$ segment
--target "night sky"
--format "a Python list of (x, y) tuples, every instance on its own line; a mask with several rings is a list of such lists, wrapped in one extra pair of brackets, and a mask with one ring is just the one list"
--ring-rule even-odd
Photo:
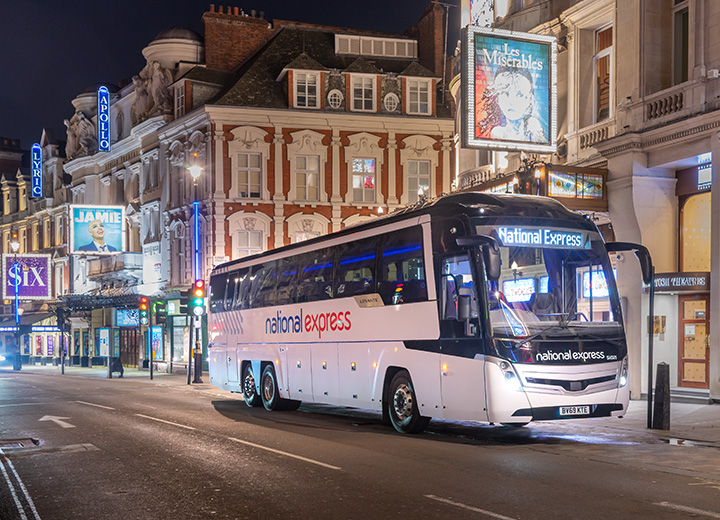
[[(71, 102), (77, 95), (91, 87), (103, 83), (116, 84), (137, 74), (146, 64), (141, 52), (160, 32), (173, 27), (186, 27), (203, 34), (202, 16), (213, 2), (204, 0), (128, 0), (115, 2), (83, 0), (68, 0), (64, 2), (49, 0), (0, 0), (0, 55), (4, 69), (0, 77), (0, 137), (20, 138), (22, 148), (29, 149), (33, 142), (39, 141), (43, 128), (50, 128), (60, 142), (65, 139), (63, 120), (72, 116), (74, 109)], [(248, 3), (214, 2), (216, 6), (221, 5), (265, 12), (265, 20), (280, 19), (399, 33), (416, 24), (429, 0), (367, 0), (357, 1), (327, 0), (252, 0)], [(451, 54), (457, 40), (460, 8), (450, 8), (448, 49)], [(460, 0), (444, 0), (459, 7)]]

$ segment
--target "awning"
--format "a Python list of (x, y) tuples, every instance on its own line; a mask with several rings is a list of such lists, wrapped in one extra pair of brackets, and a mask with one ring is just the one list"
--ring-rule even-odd
[[(54, 313), (25, 313), (20, 316), (20, 325), (33, 325), (37, 324), (50, 317), (54, 317)], [(0, 323), (0, 327), (6, 327), (15, 325), (15, 320), (13, 315), (9, 317), (5, 317)]]

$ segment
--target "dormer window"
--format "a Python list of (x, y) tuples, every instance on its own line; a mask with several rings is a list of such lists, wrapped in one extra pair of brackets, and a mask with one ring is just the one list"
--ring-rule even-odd
[(430, 114), (430, 101), (431, 97), (430, 92), (430, 80), (414, 79), (407, 79), (407, 112), (410, 114)]
[(320, 81), (320, 74), (316, 72), (295, 72), (294, 76), (295, 90), (295, 102), (294, 106), (298, 108), (319, 108), (319, 103), (318, 88)]
[(181, 83), (175, 87), (175, 117), (178, 118), (185, 114), (185, 84)]
[(353, 111), (361, 111), (372, 112), (376, 111), (375, 102), (375, 86), (376, 80), (375, 76), (367, 76), (353, 75), (351, 83), (351, 106)]

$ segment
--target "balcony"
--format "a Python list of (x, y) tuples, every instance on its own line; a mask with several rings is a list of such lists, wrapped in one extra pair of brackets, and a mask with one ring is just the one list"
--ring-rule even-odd
[(143, 260), (143, 253), (126, 252), (119, 254), (90, 259), (87, 264), (87, 277), (96, 281), (103, 279), (128, 280), (142, 280)]

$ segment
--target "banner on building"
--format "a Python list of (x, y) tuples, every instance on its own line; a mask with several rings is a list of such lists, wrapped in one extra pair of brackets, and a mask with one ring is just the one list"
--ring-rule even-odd
[(461, 133), (464, 147), (543, 153), (552, 153), (556, 152), (557, 128), (557, 45), (554, 37), (473, 26), (469, 26), (463, 30), (462, 45), (463, 58), (462, 79), (464, 94), (464, 107)]
[(494, 20), (494, 4), (493, 0), (461, 0), (461, 29), (469, 25), (474, 25), (484, 27), (489, 27)]
[(71, 253), (98, 255), (110, 254), (125, 251), (125, 211), (123, 206), (88, 206), (72, 205), (70, 209), (70, 247)]
[(15, 299), (16, 286), (19, 300), (42, 300), (51, 298), (51, 255), (33, 254), (2, 254), (3, 289), (2, 294), (3, 299)]

